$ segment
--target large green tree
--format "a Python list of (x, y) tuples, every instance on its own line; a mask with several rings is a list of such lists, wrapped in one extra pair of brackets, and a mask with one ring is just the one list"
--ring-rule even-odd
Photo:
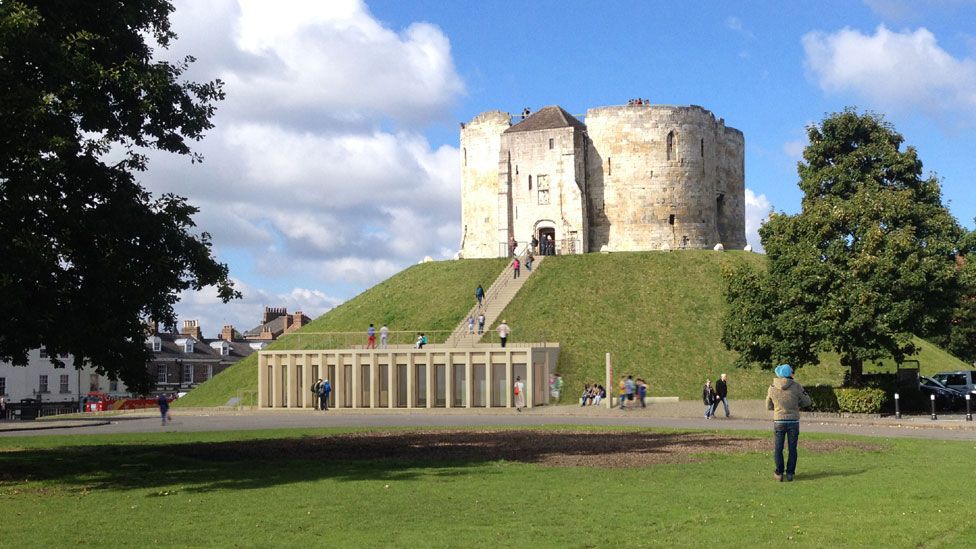
[(731, 307), (725, 331), (725, 344), (741, 352), (744, 360), (769, 364), (785, 360), (801, 366), (816, 361), (817, 352), (838, 352), (843, 365), (850, 367), (852, 381), (858, 382), (865, 362), (891, 356), (897, 360), (914, 353), (912, 336), (946, 333), (958, 290), (955, 256), (962, 230), (942, 202), (939, 180), (934, 176), (922, 177), (922, 164), (913, 147), (902, 148), (903, 138), (881, 116), (847, 109), (808, 128), (809, 144), (798, 167), (803, 198), (799, 214), (774, 213), (759, 231), (768, 259), (766, 273), (730, 272), (728, 297)]
[(147, 168), (146, 150), (162, 150), (196, 159), (187, 143), (200, 139), (211, 126), (214, 104), (223, 97), (220, 82), (196, 83), (180, 79), (191, 58), (175, 63), (153, 60), (153, 44), (165, 49), (175, 37), (168, 24), (173, 7), (167, 0), (94, 0), (82, 2), (8, 0), (0, 2), (0, 287), (0, 359), (25, 365), (29, 350), (44, 346), (53, 357), (71, 353), (76, 368), (88, 363), (139, 392), (152, 388), (146, 365), (152, 354), (145, 344), (147, 320), (175, 324), (174, 306), (180, 291), (215, 285), (225, 301), (239, 296), (229, 280), (227, 267), (213, 259), (209, 235), (194, 233), (192, 216), (197, 210), (182, 198), (169, 194), (153, 197), (134, 177)]
[(961, 242), (958, 263), (958, 273), (961, 290), (959, 299), (953, 312), (950, 330), (948, 338), (941, 338), (938, 342), (946, 346), (949, 351), (965, 361), (972, 363), (976, 362), (976, 231), (967, 231)]

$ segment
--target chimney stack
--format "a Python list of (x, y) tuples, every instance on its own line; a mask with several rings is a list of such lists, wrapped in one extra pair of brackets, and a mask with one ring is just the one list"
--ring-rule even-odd
[(182, 329), (180, 333), (185, 336), (190, 336), (197, 340), (202, 340), (202, 331), (199, 324), (199, 320), (184, 320)]
[(269, 307), (265, 307), (264, 313), (263, 315), (262, 324), (269, 322), (279, 317), (287, 315), (287, 308)]
[(232, 325), (224, 325), (220, 335), (220, 339), (228, 342), (232, 342), (234, 337), (234, 329)]

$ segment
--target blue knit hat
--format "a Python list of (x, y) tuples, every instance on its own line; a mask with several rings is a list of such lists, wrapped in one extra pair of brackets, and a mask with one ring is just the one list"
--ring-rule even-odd
[(774, 371), (777, 377), (786, 378), (790, 377), (793, 373), (793, 370), (789, 364), (783, 364), (776, 367)]

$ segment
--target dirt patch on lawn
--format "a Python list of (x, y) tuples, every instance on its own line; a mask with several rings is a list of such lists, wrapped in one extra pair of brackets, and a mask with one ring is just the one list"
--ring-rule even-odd
[[(771, 451), (772, 439), (700, 433), (586, 432), (532, 430), (464, 431), (435, 430), (357, 433), (336, 436), (177, 445), (168, 450), (175, 455), (218, 461), (300, 459), (340, 461), (393, 460), (435, 462), (501, 460), (550, 466), (617, 468), (700, 461), (705, 454), (730, 454)], [(881, 449), (882, 445), (840, 440), (806, 440), (801, 439), (800, 452), (831, 452), (843, 449), (873, 451)]]

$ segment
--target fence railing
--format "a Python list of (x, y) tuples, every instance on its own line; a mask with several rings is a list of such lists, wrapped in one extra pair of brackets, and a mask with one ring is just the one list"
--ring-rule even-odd
[(583, 253), (582, 238), (571, 239), (567, 238), (565, 239), (557, 239), (553, 241), (553, 246), (554, 250), (550, 252), (546, 243), (541, 242), (533, 249), (530, 241), (517, 241), (515, 255), (511, 254), (511, 242), (499, 242), (499, 257), (524, 257), (531, 248), (535, 256), (544, 255), (569, 255)]
[[(367, 346), (368, 336), (365, 330), (354, 332), (300, 332), (288, 334), (279, 338), (276, 342), (287, 343), (283, 348), (296, 349), (316, 349), (363, 348)], [(389, 331), (386, 345), (394, 345), (399, 346), (415, 344), (420, 333), (426, 335), (430, 344), (444, 343), (454, 331), (444, 330), (405, 330)], [(378, 328), (376, 334), (376, 347), (380, 348), (382, 344), (381, 336)]]

